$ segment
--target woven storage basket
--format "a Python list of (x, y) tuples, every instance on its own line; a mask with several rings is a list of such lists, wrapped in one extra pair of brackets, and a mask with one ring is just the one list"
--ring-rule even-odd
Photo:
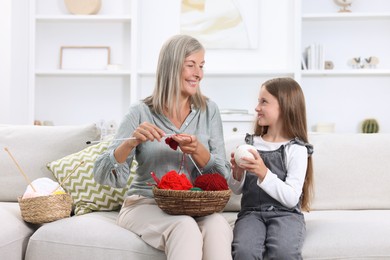
[(209, 215), (213, 213), (222, 211), (230, 198), (231, 190), (213, 191), (207, 191), (173, 190), (158, 189), (157, 187), (153, 187), (153, 191), (156, 203), (163, 211), (169, 214), (174, 215), (187, 215), (195, 217), (204, 216)]
[(64, 218), (69, 217), (72, 209), (72, 200), (69, 194), (58, 194), (54, 195), (42, 196), (37, 197), (22, 199), (18, 197), (19, 206), (21, 211), (22, 218), (27, 222), (35, 224), (40, 224), (54, 221), (60, 219)]

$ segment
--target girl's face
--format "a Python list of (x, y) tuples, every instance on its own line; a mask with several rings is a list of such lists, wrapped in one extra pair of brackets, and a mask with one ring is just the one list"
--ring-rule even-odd
[(270, 126), (268, 127), (276, 126), (279, 121), (280, 115), (280, 109), (278, 100), (272, 95), (268, 92), (264, 86), (262, 86), (260, 92), (258, 100), (258, 104), (255, 109), (257, 113), (257, 120), (259, 125), (262, 126)]
[(181, 86), (181, 93), (183, 97), (188, 97), (194, 95), (196, 92), (200, 82), (202, 80), (203, 76), (204, 57), (205, 52), (203, 50), (192, 54), (185, 59), (183, 66), (181, 77), (182, 81)]

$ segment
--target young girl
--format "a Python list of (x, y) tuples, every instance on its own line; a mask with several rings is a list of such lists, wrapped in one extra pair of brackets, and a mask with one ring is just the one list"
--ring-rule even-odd
[(301, 251), (305, 235), (305, 221), (300, 209), (309, 210), (309, 204), (312, 193), (312, 163), (310, 155), (314, 152), (312, 146), (308, 144), (305, 101), (303, 93), (298, 83), (290, 78), (277, 78), (265, 82), (261, 88), (256, 109), (257, 115), (257, 122), (254, 135), (246, 135), (245, 142), (253, 145), (258, 151), (250, 150), (255, 159), (244, 158), (239, 168), (234, 159), (234, 151), (231, 155), (232, 173), (233, 178), (229, 180), (230, 187), (234, 193), (238, 194), (242, 193), (241, 210), (235, 223), (232, 250), (233, 258), (241, 260), (262, 259), (266, 255), (268, 259), (302, 259)]

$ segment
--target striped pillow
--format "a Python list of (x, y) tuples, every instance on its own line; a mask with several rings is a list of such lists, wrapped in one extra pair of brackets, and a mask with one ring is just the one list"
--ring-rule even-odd
[[(70, 174), (70, 176), (66, 179), (62, 185), (65, 191), (71, 195), (75, 209), (75, 215), (81, 215), (95, 211), (107, 211), (118, 210), (123, 202), (127, 190), (134, 176), (137, 164), (134, 159), (131, 169), (131, 173), (126, 188), (114, 188), (109, 186), (98, 184), (93, 177), (93, 169), (94, 163), (97, 157), (108, 148), (109, 142), (103, 142), (88, 147), (83, 150), (54, 161), (47, 164), (47, 168), (51, 171), (60, 183)], [(81, 165), (79, 164), (83, 161), (85, 162)]]

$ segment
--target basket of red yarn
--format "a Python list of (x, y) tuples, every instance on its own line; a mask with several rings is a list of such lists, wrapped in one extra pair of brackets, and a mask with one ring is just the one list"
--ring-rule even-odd
[(153, 188), (153, 193), (157, 204), (165, 213), (173, 215), (187, 215), (197, 217), (209, 215), (213, 213), (222, 211), (229, 199), (231, 192), (224, 177), (217, 173), (203, 174), (196, 178), (193, 185), (191, 183), (187, 178), (185, 174), (179, 174), (175, 171), (170, 171), (163, 176), (160, 181), (152, 172), (152, 175), (157, 184)]

